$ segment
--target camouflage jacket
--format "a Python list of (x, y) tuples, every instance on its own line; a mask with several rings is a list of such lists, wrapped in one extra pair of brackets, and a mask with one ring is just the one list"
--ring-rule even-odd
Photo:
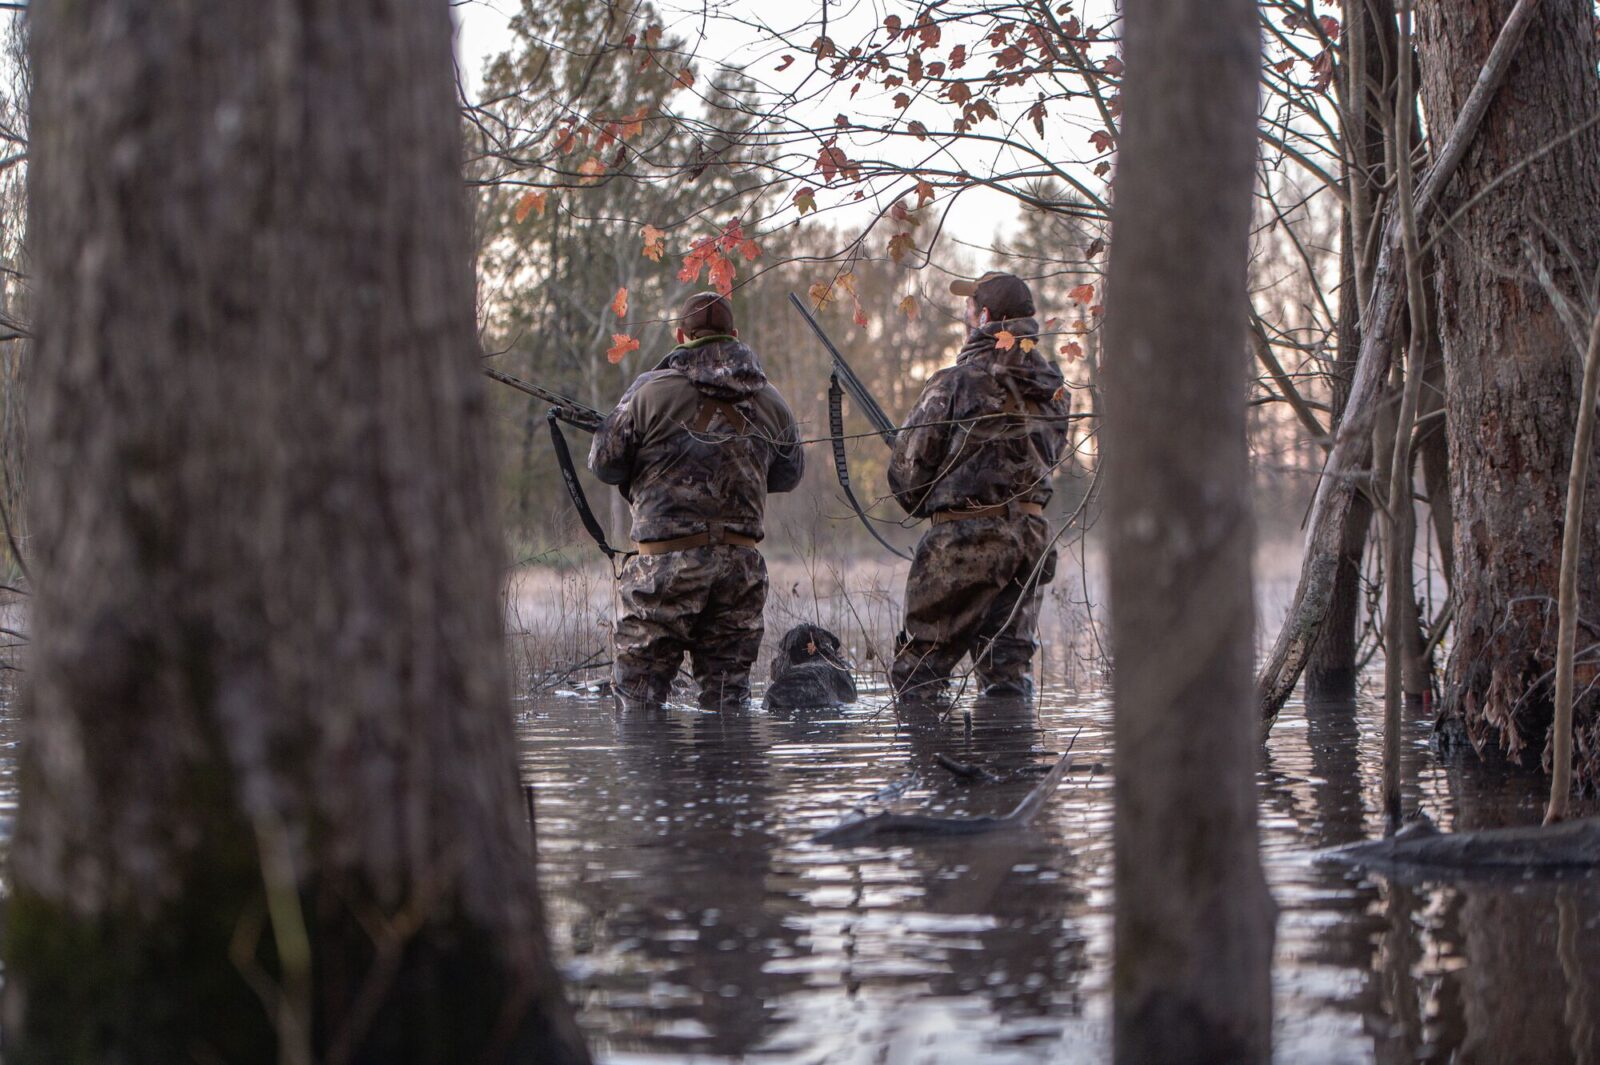
[(595, 435), (588, 466), (604, 482), (620, 486), (632, 505), (635, 541), (670, 539), (702, 532), (713, 522), (741, 534), (761, 539), (767, 492), (786, 492), (797, 486), (803, 471), (803, 454), (794, 417), (747, 346), (732, 337), (710, 337), (673, 349), (656, 368), (637, 377)]
[[(1052, 492), (1051, 477), (1064, 449), (1070, 404), (1060, 369), (1034, 345), (1026, 352), (1021, 339), (1035, 337), (1039, 328), (1032, 318), (990, 323), (970, 334), (954, 365), (931, 376), (918, 402), (898, 434), (888, 472), (890, 488), (907, 513), (921, 518), (946, 509), (999, 505), (1013, 501), (1048, 502)], [(1019, 341), (1005, 352), (998, 349), (994, 337), (1001, 329), (1011, 332)]]

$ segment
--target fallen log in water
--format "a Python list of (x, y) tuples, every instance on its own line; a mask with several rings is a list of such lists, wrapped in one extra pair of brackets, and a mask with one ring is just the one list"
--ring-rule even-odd
[(1536, 870), (1553, 871), (1600, 867), (1600, 818), (1588, 818), (1544, 826), (1516, 827), (1444, 834), (1430, 824), (1409, 827), (1386, 839), (1354, 844), (1323, 853), (1318, 861), (1369, 867), (1401, 867), (1468, 872), (1503, 873)]
[(1008, 814), (1003, 816), (947, 817), (913, 814), (884, 813), (847, 820), (812, 837), (814, 842), (836, 845), (850, 845), (870, 840), (962, 836), (1021, 828), (1028, 825), (1054, 792), (1071, 764), (1070, 751), (1063, 755), (1034, 789)]

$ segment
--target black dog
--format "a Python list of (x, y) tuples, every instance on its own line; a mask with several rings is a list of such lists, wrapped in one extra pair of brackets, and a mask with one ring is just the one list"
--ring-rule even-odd
[(771, 665), (771, 682), (765, 694), (766, 708), (787, 709), (840, 706), (857, 700), (857, 692), (848, 663), (840, 653), (840, 639), (830, 631), (815, 625), (803, 624), (792, 628), (784, 635)]

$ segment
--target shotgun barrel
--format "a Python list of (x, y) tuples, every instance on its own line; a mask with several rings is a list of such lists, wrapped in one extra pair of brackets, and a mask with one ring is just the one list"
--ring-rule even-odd
[(796, 295), (791, 292), (788, 299), (805, 320), (832, 358), (834, 375), (876, 431), (888, 446), (893, 447), (897, 428), (874, 399), (816, 320)]
[(592, 433), (598, 430), (604, 416), (595, 409), (570, 398), (527, 382), (492, 367), (481, 368), (485, 375), (507, 386), (544, 401), (550, 403), (555, 417), (578, 429)]

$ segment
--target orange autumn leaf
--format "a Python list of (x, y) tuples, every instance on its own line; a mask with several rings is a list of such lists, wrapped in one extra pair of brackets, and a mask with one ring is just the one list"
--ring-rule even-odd
[(997, 350), (1004, 351), (1009, 350), (1016, 345), (1017, 338), (1009, 331), (1005, 330), (1001, 330), (994, 335)]
[(1094, 301), (1095, 293), (1095, 286), (1091, 282), (1075, 286), (1069, 290), (1068, 297), (1075, 303), (1087, 305)]
[(794, 195), (793, 202), (802, 216), (810, 212), (815, 212), (817, 209), (814, 190), (808, 187), (801, 187)]
[(1080, 344), (1076, 342), (1068, 342), (1061, 345), (1059, 351), (1061, 356), (1071, 361), (1075, 361), (1083, 357), (1083, 350)]
[(677, 86), (684, 89), (688, 89), (693, 86), (695, 79), (694, 72), (689, 68), (683, 68), (677, 75), (674, 82)]
[(643, 245), (641, 254), (652, 261), (659, 262), (664, 253), (664, 242), (665, 232), (649, 224), (645, 224), (641, 230)]
[(858, 301), (855, 307), (853, 321), (856, 326), (865, 328), (868, 324), (869, 320), (864, 309)]
[(530, 212), (536, 210), (541, 217), (545, 214), (547, 198), (547, 193), (540, 191), (527, 191), (518, 201), (515, 208), (515, 221), (520, 224), (525, 221)]
[(619, 319), (626, 318), (628, 303), (628, 291), (627, 287), (620, 287), (608, 307)]
[(762, 250), (757, 242), (753, 240), (745, 239), (738, 246), (739, 252), (744, 256), (747, 261), (753, 261), (761, 256)]
[(898, 303), (898, 310), (909, 319), (914, 320), (918, 317), (919, 311), (919, 305), (914, 296), (907, 295)]
[(725, 297), (731, 294), (735, 275), (735, 267), (733, 261), (720, 254), (713, 255), (708, 272), (708, 279), (715, 290)]
[(626, 355), (640, 347), (640, 341), (624, 333), (620, 334), (614, 333), (612, 337), (612, 346), (607, 352), (607, 358), (610, 363), (615, 364), (620, 363)]
[(579, 172), (586, 184), (596, 184), (607, 169), (605, 163), (596, 157), (590, 156), (579, 166)]
[(1037, 345), (1035, 340), (1028, 338), (1022, 338), (1020, 341), (1020, 347), (1024, 353), (1031, 353)]

